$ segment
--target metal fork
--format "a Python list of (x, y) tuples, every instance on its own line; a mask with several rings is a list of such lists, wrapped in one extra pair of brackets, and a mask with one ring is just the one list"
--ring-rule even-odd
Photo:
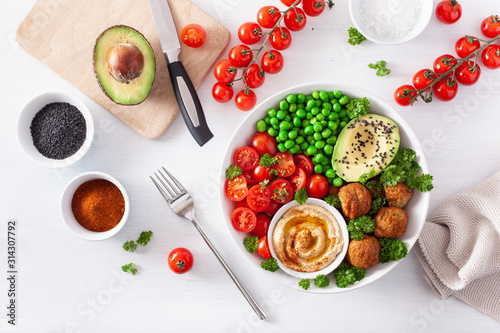
[(178, 180), (174, 177), (162, 166), (163, 172), (160, 168), (158, 171), (159, 175), (155, 173), (157, 180), (151, 176), (150, 177), (170, 207), (177, 215), (185, 218), (191, 221), (197, 229), (209, 247), (213, 252), (251, 306), (261, 320), (265, 319), (266, 315), (261, 308), (237, 278), (228, 265), (218, 250), (205, 233), (196, 219), (195, 214), (195, 208), (194, 201), (191, 196)]

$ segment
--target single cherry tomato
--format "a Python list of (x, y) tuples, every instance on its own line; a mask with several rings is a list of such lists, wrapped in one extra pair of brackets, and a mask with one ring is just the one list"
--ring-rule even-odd
[(292, 186), (288, 180), (282, 179), (277, 179), (272, 183), (270, 187), (271, 195), (271, 199), (272, 199), (277, 202), (283, 204), (287, 203), (293, 199), (293, 197), (294, 191)]
[[(453, 68), (457, 63), (457, 60), (452, 55), (448, 54), (444, 54), (436, 59), (434, 62), (433, 67), (435, 73), (440, 74), (447, 72)], [(447, 76), (452, 76), (452, 75), (451, 71)]]
[(476, 64), (472, 61), (469, 62), (465, 62), (459, 66), (456, 70), (455, 74), (455, 78), (460, 84), (467, 85), (471, 85), (475, 84), (478, 80), (481, 74), (481, 70), (478, 64)]
[(470, 36), (466, 36), (459, 39), (458, 39), (455, 45), (455, 50), (459, 58), (464, 58), (468, 56), (473, 52), (480, 48), (481, 45), (479, 41), (476, 37)]
[(292, 154), (288, 152), (279, 152), (273, 156), (276, 158), (277, 162), (272, 168), (276, 170), (278, 175), (279, 176), (285, 178), (290, 176), (294, 174), (296, 167), (294, 163)]
[[(435, 77), (435, 74), (429, 69), (422, 69), (415, 74), (413, 78), (413, 86), (418, 90), (422, 90), (429, 86), (433, 81), (433, 77)], [(424, 91), (428, 91), (431, 89), (429, 88), (428, 88)]]
[(487, 68), (494, 69), (500, 68), (500, 45), (495, 44), (491, 44), (486, 47), (482, 52), (481, 58), (483, 63)]
[(397, 103), (402, 106), (406, 106), (410, 105), (410, 101), (413, 97), (417, 96), (417, 93), (415, 89), (416, 88), (411, 85), (405, 85), (401, 86), (395, 91), (394, 98)]
[(257, 218), (255, 212), (248, 208), (243, 207), (239, 207), (234, 210), (231, 216), (231, 220), (234, 228), (239, 231), (244, 232), (251, 232), (255, 227), (257, 222)]
[(258, 65), (254, 63), (247, 69), (244, 76), (246, 84), (251, 88), (257, 88), (263, 85), (263, 84), (265, 80), (265, 73)]
[(242, 43), (249, 45), (255, 44), (256, 43), (261, 39), (262, 35), (262, 29), (257, 23), (251, 22), (247, 22), (242, 24), (238, 30), (238, 36)]
[(242, 90), (236, 95), (235, 99), (235, 103), (238, 109), (242, 111), (248, 111), (252, 109), (255, 105), (257, 101), (257, 98), (254, 92), (250, 89)]
[(247, 200), (241, 200), (243, 201), (239, 201), (235, 202), (235, 208), (243, 207), (248, 208), (249, 208)]
[(458, 86), (457, 82), (448, 78), (443, 78), (438, 82), (434, 85), (433, 89), (435, 97), (440, 100), (446, 102), (450, 101), (455, 98), (456, 94), (457, 94)]
[(213, 86), (212, 93), (213, 97), (217, 102), (221, 103), (225, 103), (232, 99), (234, 93), (233, 90), (232, 86), (227, 84), (227, 83), (218, 82)]
[(230, 61), (231, 65), (237, 68), (245, 68), (249, 65), (252, 60), (253, 56), (253, 53), (248, 46), (244, 45), (237, 45), (230, 49), (228, 56), (228, 60)]
[(450, 24), (454, 23), (460, 19), (462, 12), (462, 8), (458, 1), (454, 0), (444, 0), (439, 2), (436, 8), (435, 13), (438, 20), (446, 24)]
[(205, 41), (206, 35), (205, 31), (203, 27), (197, 24), (189, 24), (182, 29), (180, 36), (180, 38), (184, 44), (190, 47), (195, 48), (201, 47)]
[(237, 149), (234, 154), (233, 159), (234, 164), (242, 169), (242, 171), (247, 171), (252, 170), (258, 165), (259, 161), (259, 156), (256, 150), (250, 147), (244, 146)]
[(194, 262), (192, 253), (188, 249), (184, 248), (176, 248), (171, 251), (168, 257), (168, 261), (169, 267), (174, 273), (183, 274), (188, 272), (192, 267)]
[(291, 45), (292, 39), (290, 31), (286, 28), (282, 27), (284, 28), (274, 30), (271, 34), (270, 39), (270, 43), (273, 48), (279, 50), (285, 50)]
[(319, 15), (324, 11), (325, 7), (325, 1), (323, 0), (303, 0), (302, 7), (306, 15), (314, 17)]
[[(297, 0), (281, 0), (281, 1), (285, 6), (289, 7)], [(297, 5), (303, 0), (301, 0), (295, 5)]]
[(313, 164), (310, 159), (307, 156), (300, 154), (296, 155), (293, 155), (293, 161), (297, 168), (302, 168), (305, 172), (307, 176), (308, 177), (312, 175), (313, 171)]
[(226, 179), (224, 188), (225, 190), (226, 197), (233, 201), (240, 201), (246, 198), (248, 190), (246, 179), (244, 176), (241, 175), (232, 179)]
[(481, 31), (483, 35), (489, 38), (494, 38), (500, 35), (500, 16), (496, 15), (491, 15), (483, 20), (481, 24)]
[(275, 74), (279, 73), (282, 69), (284, 65), (284, 59), (282, 55), (279, 51), (275, 50), (270, 50), (265, 53), (262, 57), (261, 62), (261, 66), (263, 70), (267, 73), (271, 74)]
[(307, 175), (303, 168), (297, 166), (296, 169), (295, 173), (291, 176), (286, 179), (290, 182), (294, 192), (296, 192), (302, 188), (306, 185), (307, 177)]
[(306, 184), (306, 190), (307, 192), (309, 197), (314, 198), (322, 199), (323, 198), (328, 194), (329, 188), (328, 182), (326, 178), (323, 176), (319, 174), (314, 174), (308, 178)]
[(266, 259), (272, 258), (267, 239), (267, 236), (263, 236), (259, 239), (258, 244), (258, 246), (257, 251), (260, 256)]
[(271, 200), (271, 192), (267, 186), (262, 186), (261, 184), (257, 184), (252, 187), (248, 190), (247, 201), (250, 208), (255, 212), (262, 212), (269, 208)]
[(286, 27), (291, 31), (298, 31), (302, 30), (305, 26), (307, 22), (306, 16), (304, 12), (301, 8), (294, 8), (296, 9), (289, 10), (285, 16), (284, 21)]
[(270, 29), (273, 28), (281, 17), (281, 14), (278, 8), (274, 6), (265, 6), (261, 8), (260, 8), (257, 14), (257, 21), (260, 26), (264, 28)]
[(253, 178), (259, 183), (266, 181), (270, 181), (272, 178), (272, 174), (271, 176), (270, 171), (273, 170), (269, 167), (265, 167), (261, 165), (258, 165), (253, 171)]
[(266, 236), (271, 222), (271, 218), (265, 214), (263, 213), (258, 213), (260, 214), (256, 214), (257, 218), (257, 222), (255, 228), (250, 233), (254, 236), (260, 237)]
[(229, 83), (233, 81), (236, 76), (237, 72), (236, 68), (232, 65), (228, 59), (224, 59), (220, 61), (219, 61), (214, 68), (214, 75), (217, 80), (218, 81), (224, 83)]
[(275, 138), (266, 132), (257, 132), (252, 138), (250, 142), (250, 146), (258, 152), (259, 156), (266, 154), (270, 154), (271, 156), (275, 155), (278, 151), (277, 146), (277, 142)]
[(268, 208), (263, 213), (269, 214), (270, 216), (274, 216), (277, 212), (283, 205), (276, 202), (277, 201), (271, 200), (271, 202)]
[(242, 176), (246, 179), (247, 185), (247, 187), (250, 187), (258, 183), (260, 183), (253, 177), (253, 173), (255, 169), (254, 170), (248, 171), (244, 171), (242, 174)]

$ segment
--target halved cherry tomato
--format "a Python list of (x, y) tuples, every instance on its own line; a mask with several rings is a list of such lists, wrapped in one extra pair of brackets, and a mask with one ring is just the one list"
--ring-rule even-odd
[(313, 174), (312, 176), (307, 179), (306, 188), (309, 197), (321, 199), (325, 197), (329, 190), (329, 187), (327, 179), (323, 176), (319, 174)]
[(244, 171), (242, 174), (242, 176), (246, 179), (247, 183), (247, 187), (250, 187), (260, 182), (254, 179), (253, 174), (253, 170), (250, 171)]
[(213, 85), (212, 93), (213, 97), (217, 102), (221, 103), (225, 103), (231, 100), (234, 94), (232, 86), (225, 83), (220, 82), (216, 82), (214, 86)]
[(242, 169), (242, 171), (247, 171), (252, 170), (258, 165), (259, 161), (259, 156), (256, 150), (250, 147), (244, 146), (237, 149), (234, 154), (233, 159), (234, 164)]
[(274, 216), (277, 212), (283, 205), (276, 202), (277, 201), (271, 200), (270, 206), (263, 212), (272, 216)]
[(466, 36), (459, 39), (458, 39), (455, 45), (455, 50), (459, 58), (464, 58), (468, 56), (473, 52), (480, 48), (480, 44), (479, 40), (475, 37), (471, 36)]
[(290, 31), (287, 28), (283, 27), (284, 28), (274, 30), (271, 34), (270, 39), (270, 43), (273, 48), (279, 50), (285, 50), (291, 45), (292, 39)]
[(445, 77), (435, 84), (433, 88), (434, 94), (435, 97), (440, 100), (446, 102), (450, 101), (455, 98), (458, 89), (458, 85), (456, 81), (450, 79)]
[(251, 22), (247, 22), (242, 24), (238, 30), (238, 36), (242, 43), (249, 45), (255, 44), (256, 43), (261, 39), (262, 35), (262, 29), (257, 23)]
[(292, 154), (288, 152), (279, 152), (273, 156), (276, 158), (278, 162), (272, 167), (277, 171), (278, 176), (285, 178), (291, 176), (295, 171), (296, 167), (294, 163)]
[(168, 257), (168, 261), (169, 267), (174, 273), (183, 274), (188, 272), (192, 267), (194, 262), (192, 253), (188, 249), (184, 248), (176, 248), (171, 251)]
[(282, 55), (279, 51), (275, 50), (270, 50), (265, 53), (262, 57), (261, 62), (262, 69), (267, 73), (271, 74), (275, 74), (279, 73), (282, 69), (284, 65), (284, 59)]
[(253, 63), (246, 71), (244, 77), (245, 81), (250, 88), (257, 88), (263, 85), (263, 84), (265, 80), (265, 72), (258, 66), (260, 65)]
[(277, 179), (272, 183), (270, 187), (271, 195), (271, 199), (272, 199), (277, 202), (283, 204), (287, 203), (293, 199), (293, 194), (294, 192), (292, 186), (288, 180), (282, 179)]
[[(281, 0), (281, 1), (285, 6), (289, 7), (297, 0)], [(302, 0), (301, 0), (296, 4), (298, 5)]]
[(235, 103), (238, 109), (242, 111), (248, 111), (252, 109), (255, 105), (257, 101), (257, 98), (255, 93), (250, 89), (243, 89), (236, 95), (235, 99)]
[(251, 234), (260, 238), (261, 237), (267, 235), (268, 230), (271, 222), (271, 218), (265, 214), (263, 213), (258, 213), (260, 214), (256, 214), (257, 218), (257, 223), (255, 227), (251, 232)]
[(459, 4), (457, 0), (442, 0), (437, 6), (435, 12), (437, 19), (443, 23), (450, 24), (457, 22), (461, 16), (462, 12), (462, 8), (460, 4)]
[(258, 242), (258, 246), (257, 251), (260, 256), (266, 259), (272, 258), (267, 239), (267, 236), (264, 236), (260, 238)]
[(250, 63), (253, 57), (253, 53), (248, 46), (244, 45), (239, 45), (235, 46), (230, 50), (228, 55), (228, 59), (233, 66), (239, 68), (243, 68), (247, 67)]
[(277, 146), (277, 142), (275, 138), (266, 132), (258, 132), (251, 138), (250, 146), (256, 150), (260, 157), (266, 153), (271, 155), (271, 156), (275, 155), (278, 151)]
[(226, 196), (233, 201), (240, 201), (246, 198), (248, 191), (247, 183), (244, 176), (241, 175), (232, 179), (226, 179), (225, 185), (224, 187)]
[[(433, 67), (435, 73), (441, 74), (453, 69), (451, 68), (457, 64), (457, 60), (452, 55), (448, 54), (444, 54), (436, 59), (434, 62)], [(450, 73), (446, 76), (450, 76), (453, 74), (451, 73)]]
[(306, 16), (304, 12), (301, 8), (296, 7), (295, 10), (292, 10), (288, 11), (286, 15), (285, 14), (284, 22), (287, 28), (291, 31), (298, 31), (302, 30), (305, 26), (307, 22)]
[(313, 164), (310, 159), (307, 156), (300, 154), (296, 155), (293, 155), (293, 159), (294, 163), (297, 168), (302, 168), (305, 172), (308, 178), (313, 172)]
[(269, 167), (265, 167), (261, 165), (258, 165), (253, 171), (252, 175), (254, 180), (258, 183), (264, 182), (265, 181), (269, 181), (272, 179), (272, 175), (270, 173), (272, 169)]
[(237, 72), (237, 71), (233, 65), (232, 65), (228, 59), (223, 59), (216, 64), (214, 68), (214, 75), (217, 80), (218, 81), (224, 83), (229, 83), (233, 81), (236, 76)]
[(300, 167), (296, 167), (296, 169), (295, 173), (291, 176), (286, 179), (290, 182), (294, 192), (296, 192), (302, 188), (306, 185), (307, 177), (307, 175), (305, 171)]
[(500, 35), (500, 16), (496, 15), (491, 15), (483, 20), (481, 24), (481, 31), (486, 37), (490, 38), (494, 38), (499, 35)]
[(319, 15), (324, 11), (325, 7), (325, 1), (323, 0), (303, 0), (302, 7), (305, 13), (309, 16), (310, 16), (314, 17)]
[(402, 106), (406, 106), (410, 105), (410, 102), (411, 98), (417, 95), (417, 92), (415, 91), (415, 87), (414, 87), (410, 85), (405, 85), (401, 86), (395, 91), (394, 98), (397, 103)]
[(247, 201), (250, 208), (255, 212), (262, 212), (266, 210), (269, 206), (271, 201), (271, 192), (267, 186), (263, 186), (259, 184), (255, 185), (248, 190)]
[(260, 8), (257, 14), (257, 21), (260, 26), (264, 28), (270, 29), (273, 28), (281, 17), (281, 14), (278, 8), (274, 6), (265, 6), (261, 8)]
[(189, 24), (183, 28), (181, 32), (180, 37), (184, 44), (190, 47), (195, 48), (201, 47), (205, 43), (206, 34), (204, 28), (198, 24)]
[(255, 212), (248, 208), (243, 207), (239, 207), (234, 210), (231, 216), (231, 220), (233, 225), (236, 230), (243, 232), (251, 232), (255, 227), (257, 223), (257, 218)]
[[(418, 90), (423, 90), (433, 82), (433, 77), (436, 75), (429, 69), (422, 69), (415, 74), (413, 78), (413, 86)], [(424, 91), (429, 91), (430, 88), (428, 88)]]
[(500, 45), (495, 44), (491, 44), (486, 47), (482, 52), (481, 58), (483, 63), (487, 68), (494, 69), (500, 68)]
[(464, 85), (471, 85), (475, 84), (478, 80), (481, 74), (481, 70), (478, 64), (475, 64), (473, 61), (469, 62), (465, 62), (456, 69), (455, 76), (456, 81)]

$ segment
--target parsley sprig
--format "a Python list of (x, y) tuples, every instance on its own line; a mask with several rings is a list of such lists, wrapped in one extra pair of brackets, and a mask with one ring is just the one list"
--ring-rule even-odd
[(322, 288), (326, 287), (329, 285), (330, 281), (328, 277), (322, 274), (320, 274), (314, 279), (314, 283), (317, 287)]
[(235, 165), (236, 164), (231, 164), (226, 170), (226, 178), (230, 180), (235, 179), (233, 178), (237, 177), (242, 174), (242, 169)]
[(347, 229), (349, 233), (351, 239), (359, 240), (363, 239), (364, 233), (369, 233), (373, 232), (375, 225), (374, 219), (367, 215), (364, 215), (357, 218), (350, 220), (348, 226), (347, 224)]
[(257, 251), (259, 237), (255, 236), (250, 236), (252, 237), (246, 237), (243, 242), (244, 245), (248, 252), (253, 253)]
[(137, 271), (138, 272), (137, 268), (136, 268), (134, 263), (130, 263), (122, 266), (121, 268), (123, 272), (128, 272), (132, 274), (132, 275), (136, 275)]
[(134, 252), (137, 248), (138, 245), (145, 246), (149, 243), (153, 234), (154, 233), (150, 230), (151, 231), (143, 231), (135, 243), (132, 239), (131, 241), (126, 241), (123, 245), (123, 249), (126, 251), (130, 252)]
[(350, 119), (354, 119), (362, 116), (370, 112), (370, 102), (367, 97), (361, 97), (363, 98), (351, 99), (349, 102), (346, 106), (346, 112), (348, 116)]
[(345, 288), (353, 284), (358, 281), (362, 280), (366, 275), (366, 270), (355, 267), (350, 265), (346, 263), (341, 263), (334, 271), (334, 278), (336, 282), (336, 286), (340, 288)]
[(383, 60), (381, 60), (374, 63), (367, 64), (369, 68), (377, 70), (376, 73), (377, 76), (385, 76), (391, 73), (391, 70), (387, 68), (386, 69), (387, 63), (387, 62)]
[(299, 204), (303, 204), (307, 201), (308, 197), (307, 191), (306, 191), (305, 187), (303, 187), (294, 194), (294, 200), (296, 200)]
[(261, 267), (265, 270), (267, 270), (273, 272), (274, 272), (279, 269), (279, 267), (276, 259), (274, 258), (268, 258), (270, 259), (266, 259), (265, 261), (261, 263)]
[(402, 241), (398, 241), (394, 239), (388, 238), (380, 238), (379, 240), (381, 248), (379, 256), (380, 262), (385, 263), (391, 261), (397, 261), (407, 256), (407, 249), (406, 244)]
[(366, 40), (366, 39), (356, 28), (352, 27), (348, 29), (349, 39), (348, 38), (348, 43), (352, 45), (358, 45), (362, 42)]

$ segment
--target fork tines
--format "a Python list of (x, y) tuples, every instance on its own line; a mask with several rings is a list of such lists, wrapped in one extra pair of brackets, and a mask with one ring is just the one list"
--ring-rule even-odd
[[(163, 167), (162, 168), (164, 172), (160, 169), (158, 170), (158, 174), (155, 172), (154, 174), (158, 181), (156, 181), (151, 175), (150, 177), (166, 201), (170, 203), (178, 198), (187, 192), (186, 190), (178, 180)], [(171, 183), (173, 182), (176, 186)]]

